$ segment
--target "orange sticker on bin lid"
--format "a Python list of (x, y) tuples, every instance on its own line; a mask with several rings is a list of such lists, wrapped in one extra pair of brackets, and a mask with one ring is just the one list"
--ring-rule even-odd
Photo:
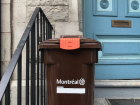
[(60, 48), (63, 49), (68, 50), (72, 50), (80, 48), (80, 38), (60, 38)]

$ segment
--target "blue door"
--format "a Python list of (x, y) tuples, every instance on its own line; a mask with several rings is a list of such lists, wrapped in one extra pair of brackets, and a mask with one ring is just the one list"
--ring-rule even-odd
[(111, 79), (140, 79), (140, 0), (83, 0), (83, 29), (84, 37), (91, 38), (100, 41), (102, 44), (102, 51), (100, 51), (98, 55), (99, 61), (99, 62), (95, 67), (95, 78), (96, 80)]

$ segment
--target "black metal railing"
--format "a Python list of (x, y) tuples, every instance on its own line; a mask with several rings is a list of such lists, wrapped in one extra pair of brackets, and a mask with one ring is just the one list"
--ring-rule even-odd
[[(1, 80), (0, 85), (0, 101), (2, 101), (2, 98), (5, 102), (5, 105), (10, 105), (10, 82), (12, 81), (11, 77), (14, 71), (16, 66), (17, 66), (17, 105), (21, 105), (23, 97), (22, 98), (22, 94), (25, 94), (25, 97), (26, 105), (46, 105), (45, 84), (45, 66), (42, 62), (42, 55), (40, 51), (39, 53), (38, 47), (39, 43), (47, 39), (53, 38), (52, 37), (52, 32), (53, 28), (44, 13), (40, 7), (37, 7), (34, 12), (26, 28), (14, 54)], [(22, 59), (27, 59), (25, 60), (26, 62), (26, 89), (25, 93), (22, 93)], [(21, 56), (24, 55), (21, 53), (25, 53), (26, 57), (26, 58)], [(24, 46), (26, 49), (26, 53), (24, 52), (23, 51)], [(5, 101), (4, 99), (3, 97), (5, 97)], [(30, 77), (31, 74), (31, 79)]]
[[(0, 1), (0, 80), (1, 82), (1, 77), (2, 73), (1, 64), (2, 59), (1, 56), (1, 44), (2, 46), (1, 41), (1, 0)], [(1, 105), (1, 101), (0, 104)]]
[[(2, 60), (1, 57), (1, 0), (0, 1), (0, 61)], [(1, 71), (2, 73), (1, 69), (1, 61), (0, 63), (0, 81), (1, 79)]]

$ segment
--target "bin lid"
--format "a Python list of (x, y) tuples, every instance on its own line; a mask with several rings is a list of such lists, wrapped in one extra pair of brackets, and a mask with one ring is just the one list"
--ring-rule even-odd
[[(40, 51), (42, 49), (60, 49), (61, 47), (60, 46), (61, 42), (62, 44), (61, 39), (66, 39), (67, 40), (70, 38), (57, 38), (53, 39), (49, 39), (44, 41), (40, 43), (39, 47)], [(96, 48), (100, 50), (103, 49), (101, 47), (101, 43), (93, 39), (87, 38), (79, 38), (79, 46), (80, 44), (79, 48), (91, 48)], [(71, 49), (65, 49), (68, 50), (78, 49), (78, 48), (75, 48)], [(76, 43), (74, 42), (73, 42), (74, 44)], [(76, 39), (78, 38), (73, 38)], [(64, 49), (66, 48), (61, 48)], [(71, 37), (70, 39), (72, 39)]]

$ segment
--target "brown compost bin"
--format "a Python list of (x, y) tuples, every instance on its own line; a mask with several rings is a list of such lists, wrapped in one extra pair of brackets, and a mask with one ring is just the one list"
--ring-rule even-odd
[[(60, 48), (60, 43), (61, 45), (60, 39), (50, 39), (40, 43), (39, 48), (42, 52), (43, 56), (43, 61), (46, 65), (46, 69), (47, 89), (47, 104), (50, 105), (94, 105), (94, 73), (95, 63), (98, 63), (98, 51), (101, 50), (101, 43), (92, 39), (84, 38), (79, 38), (80, 42), (79, 41), (80, 48), (72, 49), (70, 49)], [(68, 42), (69, 39), (65, 41), (68, 43), (68, 47), (71, 47), (71, 45), (75, 45), (75, 41)]]

